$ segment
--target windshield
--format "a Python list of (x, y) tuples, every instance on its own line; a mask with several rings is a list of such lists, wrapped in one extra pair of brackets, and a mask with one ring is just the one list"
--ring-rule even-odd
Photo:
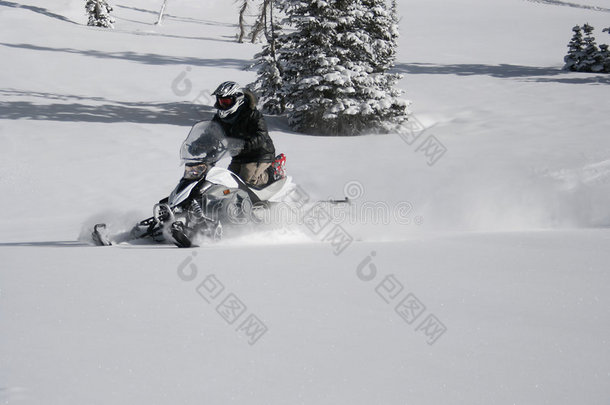
[(237, 139), (226, 137), (225, 133), (220, 124), (212, 121), (203, 121), (197, 123), (193, 126), (181, 147), (180, 156), (183, 164), (204, 163), (211, 165), (216, 163), (228, 153), (232, 156), (238, 153), (242, 146), (243, 142)]

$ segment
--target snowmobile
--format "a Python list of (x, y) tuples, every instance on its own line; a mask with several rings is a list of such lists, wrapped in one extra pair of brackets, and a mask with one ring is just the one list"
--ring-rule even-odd
[(161, 243), (172, 243), (182, 248), (196, 246), (203, 241), (209, 240), (214, 241), (221, 240), (224, 226), (238, 226), (250, 222), (258, 209), (263, 209), (273, 203), (282, 201), (294, 188), (290, 177), (286, 176), (284, 166), (287, 158), (281, 153), (269, 168), (269, 181), (264, 187), (256, 188), (248, 185), (238, 176), (227, 169), (215, 166), (225, 156), (235, 156), (242, 148), (243, 140), (227, 137), (219, 123), (212, 121), (200, 121), (193, 126), (180, 149), (180, 157), (185, 168), (183, 176), (172, 192), (153, 207), (153, 216), (141, 221), (128, 233), (110, 237), (106, 224), (101, 223), (94, 226), (92, 238), (96, 245), (105, 246), (122, 242), (146, 239)]

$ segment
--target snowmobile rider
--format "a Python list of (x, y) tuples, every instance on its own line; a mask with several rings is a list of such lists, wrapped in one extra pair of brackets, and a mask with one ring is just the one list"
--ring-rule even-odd
[(269, 182), (271, 166), (275, 156), (275, 147), (269, 135), (266, 123), (262, 114), (256, 107), (257, 101), (256, 97), (250, 90), (240, 87), (236, 82), (228, 81), (219, 85), (212, 94), (217, 97), (214, 106), (218, 110), (212, 121), (219, 122), (228, 137), (236, 138), (244, 141), (242, 149), (233, 157), (228, 169), (239, 176), (247, 184), (254, 187), (263, 187)]

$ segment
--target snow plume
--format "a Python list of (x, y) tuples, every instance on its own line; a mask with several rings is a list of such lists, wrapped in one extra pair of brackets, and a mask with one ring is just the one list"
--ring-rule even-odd
[[(343, 227), (355, 240), (368, 241), (387, 240), (391, 241), (408, 239), (427, 232), (493, 232), (572, 228), (610, 227), (610, 205), (607, 200), (610, 193), (610, 159), (558, 169), (535, 169), (500, 166), (477, 172), (471, 168), (464, 170), (445, 170), (438, 168), (437, 176), (423, 179), (415, 174), (404, 179), (393, 189), (388, 189), (386, 185), (375, 184), (375, 178), (362, 176), (360, 189), (350, 196), (347, 187), (345, 195), (351, 198), (350, 204), (334, 204), (325, 206), (332, 225)], [(300, 228), (307, 230), (306, 221)]]
[[(329, 211), (333, 219), (351, 233), (356, 240), (400, 240), (428, 232), (488, 231), (492, 232), (546, 229), (601, 227), (610, 225), (610, 205), (607, 197), (610, 193), (610, 160), (604, 159), (602, 154), (570, 159), (561, 158), (551, 159), (536, 154), (537, 147), (533, 146), (524, 151), (523, 156), (500, 157), (495, 154), (487, 155), (487, 151), (474, 143), (459, 144), (444, 132), (440, 117), (418, 116), (426, 132), (410, 145), (398, 135), (375, 135), (353, 138), (327, 138), (317, 141), (329, 150), (354, 150), (369, 151), (355, 157), (375, 161), (381, 159), (380, 164), (353, 167), (340, 160), (335, 164), (329, 164), (330, 158), (313, 168), (324, 172), (326, 176), (308, 180), (308, 172), (293, 173), (298, 182), (309, 195), (311, 201), (344, 195), (350, 197), (351, 203), (349, 207), (338, 205)], [(447, 150), (440, 159), (428, 160), (421, 147), (432, 134), (436, 134)], [(316, 149), (304, 140), (297, 145), (305, 149)]]
[(597, 162), (590, 163), (580, 167), (546, 171), (542, 173), (543, 179), (551, 183), (555, 194), (552, 202), (559, 215), (560, 224), (569, 226), (588, 227), (605, 227), (610, 226), (610, 205), (607, 200), (610, 193), (610, 159)]
[(425, 220), (423, 229), (435, 231), (488, 231), (492, 232), (563, 228), (605, 227), (610, 225), (610, 207), (607, 197), (610, 193), (610, 160), (574, 169), (570, 169), (504, 172), (501, 175), (495, 172), (466, 176), (456, 176), (455, 181), (446, 183), (435, 191), (427, 188), (418, 199), (422, 216)]

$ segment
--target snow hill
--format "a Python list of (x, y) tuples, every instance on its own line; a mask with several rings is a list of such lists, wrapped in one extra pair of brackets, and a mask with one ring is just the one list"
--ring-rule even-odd
[(237, 5), (225, 0), (169, 0), (163, 25), (154, 25), (162, 1), (113, 0), (116, 30), (86, 27), (83, 0), (0, 1), (0, 403), (7, 404), (410, 404), (608, 404), (610, 400), (610, 251), (610, 160), (608, 75), (562, 72), (561, 68), (572, 26), (587, 22), (596, 27), (597, 42), (606, 43), (610, 6), (602, 0), (451, 0), (400, 0), (402, 36), (396, 70), (406, 75), (400, 84), (413, 104), (413, 131), (403, 139), (399, 135), (328, 138), (294, 134), (279, 117), (267, 117), (276, 147), (288, 155), (288, 170), (310, 201), (351, 195), (352, 207), (327, 212), (332, 221), (319, 230), (294, 223), (271, 227), (196, 249), (138, 245), (95, 248), (84, 239), (91, 224), (103, 219), (118, 229), (150, 215), (152, 205), (171, 190), (182, 173), (177, 150), (194, 122), (212, 117), (210, 91), (223, 80), (252, 81), (256, 74), (245, 69), (261, 45), (235, 43)]

